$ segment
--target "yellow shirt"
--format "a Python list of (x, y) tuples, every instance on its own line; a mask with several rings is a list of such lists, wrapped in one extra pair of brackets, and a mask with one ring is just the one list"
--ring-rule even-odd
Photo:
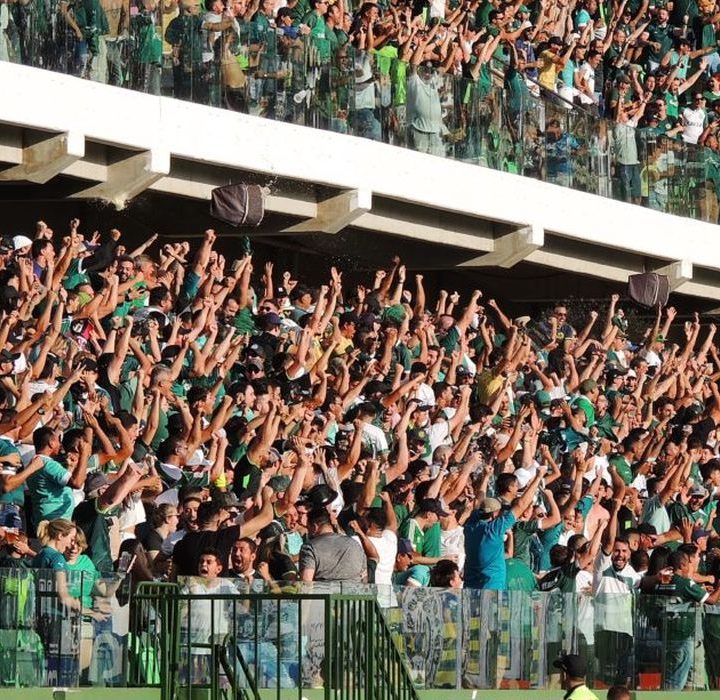
[(539, 69), (539, 73), (538, 82), (548, 90), (555, 91), (557, 79), (557, 64), (555, 63), (556, 55), (551, 49), (546, 49), (539, 57), (541, 65)]
[(498, 391), (502, 388), (504, 381), (502, 374), (494, 374), (492, 370), (484, 370), (477, 378), (478, 400), (482, 403), (487, 405), (494, 399)]

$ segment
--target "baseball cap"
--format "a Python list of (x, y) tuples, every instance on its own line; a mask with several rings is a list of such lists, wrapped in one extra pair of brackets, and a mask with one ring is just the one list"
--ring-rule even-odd
[(480, 502), (478, 510), (482, 514), (488, 515), (500, 511), (502, 508), (502, 504), (499, 499), (491, 497), (486, 497)]
[(212, 464), (206, 459), (202, 449), (198, 448), (195, 451), (186, 462), (186, 466), (190, 467), (195, 466), (202, 466), (206, 467)]
[(565, 654), (553, 662), (553, 666), (564, 671), (569, 676), (573, 678), (584, 678), (587, 672), (587, 665), (585, 659), (578, 655), (572, 654)]
[(707, 496), (707, 492), (705, 488), (701, 485), (695, 485), (689, 490), (688, 495), (691, 497), (703, 497)]
[(278, 475), (271, 478), (268, 482), (268, 486), (276, 492), (281, 493), (286, 491), (290, 485), (291, 479), (288, 475)]
[(574, 486), (574, 481), (570, 478), (561, 478), (559, 481), (559, 491), (562, 493), (568, 493), (572, 491)]
[(0, 353), (0, 362), (15, 362), (19, 357), (19, 353), (12, 353), (4, 348)]
[(248, 349), (246, 354), (249, 356), (255, 356), (264, 358), (266, 355), (265, 349), (261, 345), (257, 344), (252, 344)]
[(14, 250), (18, 250), (25, 247), (32, 245), (32, 240), (24, 235), (15, 235), (12, 239)]
[(543, 390), (536, 392), (535, 397), (536, 402), (539, 407), (544, 408), (550, 407), (551, 401), (551, 396), (549, 392)]
[(212, 501), (221, 507), (226, 509), (233, 508), (238, 508), (242, 506), (237, 496), (234, 492), (217, 492), (212, 497)]
[(397, 553), (400, 554), (412, 555), (414, 551), (412, 545), (411, 541), (408, 539), (402, 538), (398, 539), (397, 548)]
[(419, 512), (432, 512), (444, 517), (450, 514), (443, 509), (440, 499), (426, 498), (419, 502)]
[(338, 495), (337, 491), (333, 490), (326, 484), (318, 484), (310, 489), (300, 500), (299, 503), (307, 506), (312, 509), (321, 508), (326, 506), (335, 501)]
[(109, 484), (107, 476), (101, 472), (96, 472), (88, 476), (85, 482), (84, 488), (86, 496), (93, 497), (97, 495), (98, 490)]
[(273, 312), (269, 312), (262, 317), (265, 326), (277, 326), (282, 324), (282, 319), (277, 313)]

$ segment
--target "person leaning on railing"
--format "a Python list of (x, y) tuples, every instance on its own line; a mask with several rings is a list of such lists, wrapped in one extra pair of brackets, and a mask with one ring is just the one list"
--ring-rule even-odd
[(64, 519), (56, 519), (49, 521), (42, 521), (37, 528), (38, 539), (43, 546), (32, 561), (33, 568), (51, 571), (55, 571), (55, 588), (59, 601), (67, 608), (74, 610), (81, 610), (81, 601), (69, 594), (67, 574), (68, 568), (64, 554), (75, 536), (76, 532), (76, 524)]
[(720, 601), (720, 585), (716, 585), (710, 592), (691, 579), (690, 557), (682, 551), (675, 551), (668, 556), (668, 569), (662, 572), (650, 595), (668, 598), (667, 603), (660, 608), (664, 621), (666, 636), (664, 642), (666, 646), (665, 655), (666, 666), (663, 687), (668, 690), (681, 690), (685, 688), (693, 663), (696, 640), (696, 605), (714, 605)]
[(162, 28), (158, 24), (158, 0), (142, 0), (142, 4), (137, 13), (130, 18), (130, 31), (133, 42), (130, 79), (133, 89), (155, 95), (160, 95), (161, 85), (163, 53)]
[(165, 39), (172, 45), (173, 75), (174, 93), (176, 97), (207, 104), (210, 94), (209, 62), (206, 58), (207, 51), (205, 37), (206, 32), (221, 32), (232, 25), (233, 19), (231, 15), (224, 16), (220, 21), (208, 21), (199, 15), (201, 5), (199, 0), (181, 0), (181, 14), (170, 22), (165, 33)]

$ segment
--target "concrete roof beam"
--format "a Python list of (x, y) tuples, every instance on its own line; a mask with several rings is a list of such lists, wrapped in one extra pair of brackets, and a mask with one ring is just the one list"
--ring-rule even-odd
[(307, 220), (284, 229), (282, 233), (317, 233), (336, 234), (355, 222), (358, 218), (372, 209), (372, 192), (364, 187), (358, 189), (346, 190), (318, 202), (316, 216)]
[(693, 279), (693, 265), (691, 261), (687, 259), (673, 262), (661, 268), (655, 270), (656, 273), (667, 275), (670, 287), (670, 291), (675, 292), (682, 291), (682, 288), (687, 286)]
[(31, 143), (24, 144), (22, 148), (22, 162), (1, 172), (0, 181), (27, 181), (38, 184), (44, 184), (51, 180), (66, 169), (85, 156), (85, 139), (82, 134), (71, 131), (45, 137)]
[(144, 152), (137, 153), (107, 166), (107, 176), (105, 181), (79, 192), (75, 196), (79, 198), (98, 199), (111, 203), (119, 210), (125, 209), (126, 203), (148, 188), (170, 172), (170, 152), (158, 149), (152, 149)]
[(486, 254), (461, 263), (460, 267), (499, 267), (507, 269), (526, 259), (537, 250), (543, 247), (545, 240), (544, 231), (540, 226), (529, 225), (510, 232), (495, 239), (493, 249)]

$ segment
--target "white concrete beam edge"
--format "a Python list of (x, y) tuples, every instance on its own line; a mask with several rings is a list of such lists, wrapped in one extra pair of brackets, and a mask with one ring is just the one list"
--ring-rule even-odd
[(49, 136), (33, 144), (22, 146), (20, 163), (12, 167), (0, 172), (0, 181), (27, 181), (39, 184), (45, 184), (85, 156), (85, 139), (83, 134), (74, 130)]
[[(0, 65), (0, 76), (10, 98), (0, 103), (0, 120), (62, 131), (74, 124), (89, 139), (126, 145), (131, 148), (166, 150), (179, 157), (319, 183), (342, 189), (368, 189), (382, 196), (523, 226), (528, 220), (550, 232), (606, 248), (609, 261), (615, 248), (670, 261), (685, 259), (711, 269), (720, 269), (720, 237), (716, 225), (672, 216), (513, 175), (350, 137), (142, 94), (6, 63)], [(77, 110), (77, 104), (103, 105), (103, 110)], [(54, 110), (41, 109), (40, 101), (54, 104)], [(188, 126), (203, 123), (201, 130)]]

